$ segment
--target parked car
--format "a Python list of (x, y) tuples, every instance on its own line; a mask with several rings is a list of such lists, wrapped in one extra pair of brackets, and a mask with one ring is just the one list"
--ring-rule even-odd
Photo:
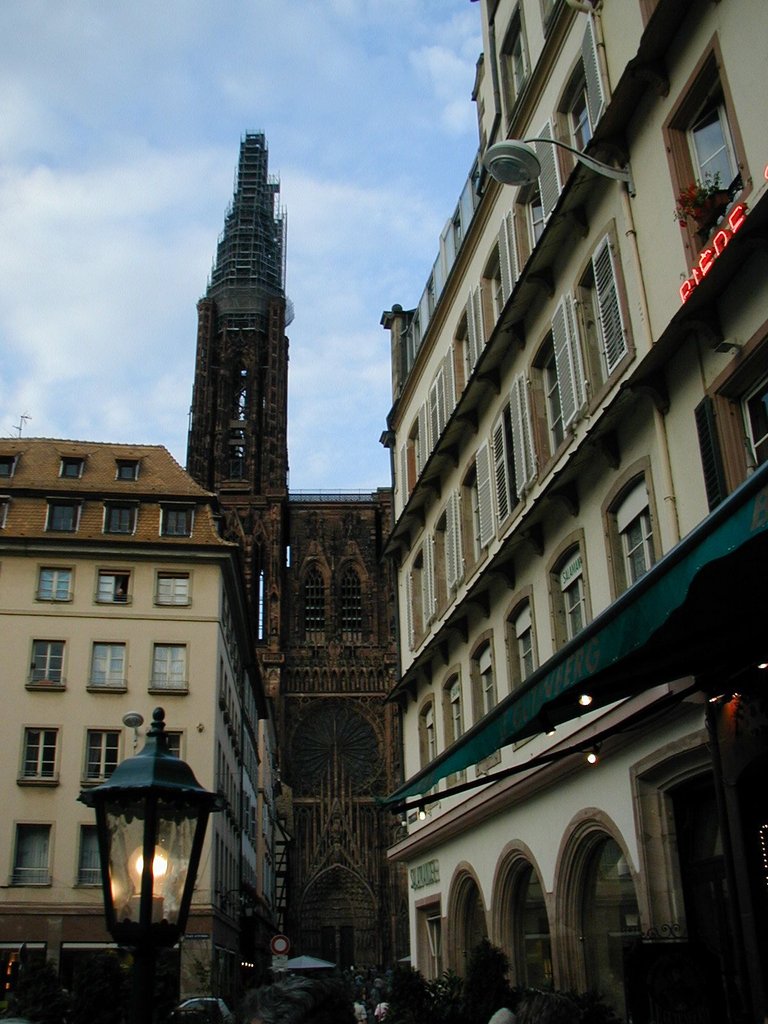
[(171, 1024), (234, 1024), (234, 1015), (223, 999), (212, 997), (191, 997), (181, 1002), (171, 1013), (170, 1020)]

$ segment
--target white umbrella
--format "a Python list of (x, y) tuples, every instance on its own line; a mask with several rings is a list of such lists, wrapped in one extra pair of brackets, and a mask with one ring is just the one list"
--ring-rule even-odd
[(332, 968), (337, 965), (322, 959), (305, 955), (288, 959), (286, 966), (288, 970), (302, 970), (313, 969)]

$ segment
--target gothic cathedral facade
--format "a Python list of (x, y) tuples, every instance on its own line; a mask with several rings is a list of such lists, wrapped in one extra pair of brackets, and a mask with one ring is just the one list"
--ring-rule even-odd
[(197, 350), (186, 467), (197, 482), (218, 495), (226, 535), (242, 547), (259, 661), (277, 730), (284, 830), (288, 836), (283, 905), (276, 908), (275, 924), (290, 937), (293, 952), (317, 956), (343, 966), (390, 966), (408, 951), (407, 899), (402, 869), (386, 860), (395, 825), (389, 812), (380, 809), (377, 800), (393, 790), (402, 774), (397, 710), (385, 700), (396, 679), (395, 602), (390, 568), (380, 558), (391, 522), (391, 492), (385, 488), (369, 494), (291, 494), (288, 488), (287, 411), (289, 303), (285, 294), (285, 215), (279, 204), (279, 184), (268, 172), (268, 151), (263, 133), (248, 133), (242, 138), (234, 197), (226, 217), (207, 291), (198, 304)]

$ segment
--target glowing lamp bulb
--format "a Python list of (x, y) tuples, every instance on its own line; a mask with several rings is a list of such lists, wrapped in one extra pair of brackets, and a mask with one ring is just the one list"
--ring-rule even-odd
[(588, 707), (592, 703), (593, 697), (589, 694), (584, 693), (579, 696), (578, 701), (579, 704), (584, 707)]

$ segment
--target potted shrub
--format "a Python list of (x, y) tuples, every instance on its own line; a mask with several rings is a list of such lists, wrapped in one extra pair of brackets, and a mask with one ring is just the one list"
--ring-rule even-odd
[(714, 175), (705, 175), (703, 180), (697, 179), (678, 192), (675, 216), (681, 226), (687, 226), (689, 220), (694, 222), (697, 232), (706, 234), (722, 215), (730, 202), (730, 192), (721, 185), (719, 172)]

